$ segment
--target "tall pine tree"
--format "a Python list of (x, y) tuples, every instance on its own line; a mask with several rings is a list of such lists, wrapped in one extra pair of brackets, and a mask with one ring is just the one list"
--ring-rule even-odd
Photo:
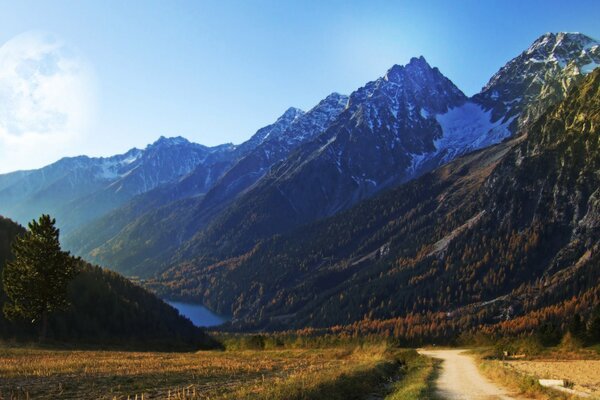
[(38, 221), (34, 220), (28, 224), (28, 231), (22, 236), (17, 238), (13, 246), (14, 260), (7, 264), (3, 272), (3, 280), (4, 290), (9, 300), (4, 304), (4, 312), (8, 319), (25, 318), (39, 323), (40, 331), (40, 341), (44, 341), (47, 335), (48, 317), (51, 313), (68, 307), (67, 292), (67, 286), (74, 276), (77, 268), (76, 260), (71, 257), (68, 253), (61, 250), (59, 239), (59, 230), (55, 225), (56, 221), (48, 215), (42, 215)]

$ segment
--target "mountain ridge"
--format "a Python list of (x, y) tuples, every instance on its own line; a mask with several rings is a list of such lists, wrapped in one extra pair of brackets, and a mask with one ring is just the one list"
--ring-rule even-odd
[[(561, 80), (562, 76), (553, 64), (541, 64), (530, 70), (524, 56), (528, 49), (506, 64), (519, 71), (515, 82), (505, 74), (506, 66), (491, 78), (481, 95), (468, 98), (456, 88), (447, 90), (455, 98), (449, 107), (430, 104), (403, 110), (400, 119), (405, 125), (403, 129), (393, 128), (394, 132), (417, 131), (420, 123), (424, 134), (414, 134), (417, 140), (400, 144), (396, 133), (389, 133), (386, 143), (356, 143), (356, 154), (348, 158), (359, 162), (357, 171), (346, 173), (345, 183), (336, 180), (341, 170), (352, 171), (338, 156), (344, 147), (334, 148), (338, 136), (324, 132), (295, 149), (287, 159), (272, 165), (270, 171), (218, 213), (202, 211), (203, 199), (168, 205), (171, 211), (159, 210), (140, 217), (119, 235), (94, 250), (94, 261), (116, 265), (128, 271), (147, 276), (167, 265), (193, 259), (196, 254), (215, 258), (235, 252), (243, 253), (261, 238), (288, 230), (305, 223), (334, 214), (379, 191), (412, 179), (463, 154), (506, 140), (517, 132), (520, 116), (513, 111), (528, 112), (530, 106), (541, 111), (563, 97), (569, 88), (582, 78), (576, 75), (561, 83), (552, 95), (538, 101), (534, 94), (542, 94), (544, 87), (532, 84), (541, 76)], [(442, 87), (446, 80), (437, 68), (431, 68), (423, 57), (413, 57), (406, 66), (392, 66), (383, 76), (351, 94), (346, 107), (339, 117), (346, 115), (346, 127), (338, 120), (332, 122), (332, 129), (342, 132), (340, 139), (351, 140), (348, 132), (361, 126), (364, 132), (377, 131), (376, 137), (382, 137), (387, 125), (398, 116), (399, 103), (406, 107), (412, 103), (400, 95), (397, 104), (395, 99), (399, 81), (410, 86), (414, 79), (423, 79), (423, 70), (435, 77)], [(143, 236), (150, 246), (132, 252), (141, 254), (158, 254), (150, 247), (166, 242), (160, 257), (138, 257), (132, 270), (130, 254), (112, 256), (114, 249)], [(409, 146), (410, 151), (400, 151), (397, 160), (379, 155), (377, 149), (390, 149), (399, 145)], [(516, 109), (512, 107), (515, 91), (530, 88), (529, 97), (522, 101)], [(172, 233), (159, 239), (147, 227), (164, 221), (163, 231)], [(569, 53), (579, 65), (589, 56), (571, 49)], [(307, 166), (327, 157), (331, 159), (307, 174)], [(378, 85), (386, 87), (394, 94), (386, 101), (385, 91), (377, 90)], [(382, 177), (373, 166), (386, 161)], [(248, 215), (260, 216), (249, 225), (243, 222)], [(424, 96), (439, 101), (439, 96), (427, 96), (428, 90), (425, 95), (411, 100), (423, 101)], [(305, 170), (305, 178), (295, 176), (300, 168)], [(582, 48), (589, 45), (590, 38), (579, 42)], [(483, 96), (494, 91), (502, 92), (500, 96)], [(495, 116), (499, 110), (508, 113), (501, 118)], [(376, 105), (370, 108), (360, 103), (365, 102)], [(389, 118), (379, 118), (378, 112), (386, 114)], [(397, 171), (386, 178), (385, 171)], [(543, 40), (539, 38), (530, 47)], [(405, 142), (409, 136), (402, 134)], [(218, 225), (229, 228), (221, 230)]]
[[(496, 324), (507, 318), (521, 321), (532, 312), (532, 327), (543, 322), (541, 311), (557, 305), (552, 318), (566, 318), (565, 305), (575, 296), (581, 299), (581, 310), (587, 310), (600, 293), (600, 277), (596, 268), (600, 250), (599, 178), (600, 70), (596, 70), (570, 92), (566, 99), (546, 112), (521, 135), (462, 157), (414, 180), (366, 201), (345, 212), (261, 242), (244, 254), (210, 264), (193, 261), (172, 267), (149, 285), (163, 295), (200, 298), (214, 310), (233, 313), (233, 329), (286, 329), (310, 326), (318, 328), (372, 321), (415, 315), (445, 314), (434, 318), (440, 329), (434, 333), (443, 338), (443, 329), (456, 331), (480, 324)], [(516, 323), (500, 325), (507, 329), (523, 329)]]

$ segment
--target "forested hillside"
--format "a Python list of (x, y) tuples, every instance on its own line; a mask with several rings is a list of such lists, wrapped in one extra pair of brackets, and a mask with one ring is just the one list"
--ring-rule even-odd
[[(600, 180), (600, 70), (596, 70), (562, 102), (526, 128), (518, 138), (466, 156), (416, 180), (359, 205), (339, 215), (288, 234), (262, 241), (242, 256), (211, 264), (201, 259), (180, 265), (165, 273), (155, 287), (168, 294), (201, 299), (216, 310), (231, 311), (240, 327), (263, 327), (272, 328), (312, 326), (321, 327), (364, 321), (411, 317), (447, 332), (453, 327), (510, 320), (503, 325), (507, 330), (511, 323), (529, 327), (546, 318), (561, 319), (575, 308), (585, 313), (599, 300)], [(538, 322), (527, 322), (514, 318), (526, 314)]]
[[(68, 297), (71, 307), (52, 316), (49, 322), (49, 338), (56, 341), (113, 344), (122, 344), (127, 343), (138, 348), (157, 345), (171, 347), (190, 346), (204, 348), (214, 347), (217, 343), (188, 320), (180, 316), (177, 311), (149, 292), (117, 274), (79, 260), (77, 267), (79, 271), (68, 288)], [(34, 340), (37, 336), (37, 326), (26, 321), (9, 321), (0, 312), (0, 339)], [(6, 261), (12, 258), (10, 250), (12, 242), (16, 236), (25, 232), (22, 227), (10, 220), (0, 217), (0, 274)], [(6, 299), (0, 284), (0, 308)]]

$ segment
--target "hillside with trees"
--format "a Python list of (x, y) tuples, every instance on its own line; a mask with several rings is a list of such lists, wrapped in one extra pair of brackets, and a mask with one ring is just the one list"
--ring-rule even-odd
[[(64, 294), (66, 306), (48, 316), (47, 339), (54, 342), (70, 342), (129, 345), (139, 348), (158, 346), (206, 348), (216, 347), (216, 343), (200, 329), (196, 327), (187, 319), (180, 316), (177, 311), (146, 290), (115, 273), (66, 255), (65, 262), (72, 263), (74, 273), (67, 286)], [(23, 318), (16, 318), (8, 320), (3, 312), (0, 316), (0, 338), (7, 340), (32, 341), (37, 339), (39, 323)], [(24, 237), (28, 232), (22, 227), (7, 218), (0, 218), (0, 273), (5, 276), (3, 272), (7, 261), (15, 261), (11, 248), (17, 237)], [(3, 307), (11, 303), (5, 290), (0, 290), (0, 303)], [(23, 281), (26, 290), (28, 282)]]
[[(486, 324), (509, 330), (532, 329), (546, 319), (561, 320), (575, 310), (588, 315), (600, 297), (599, 275), (600, 223), (599, 193), (600, 145), (598, 128), (600, 124), (600, 74), (598, 70), (591, 74), (563, 101), (527, 127), (516, 138), (466, 156), (416, 180), (363, 203), (339, 215), (286, 234), (262, 241), (244, 255), (212, 263), (201, 257), (167, 271), (152, 285), (162, 294), (202, 300), (215, 310), (234, 314), (233, 324), (243, 328), (326, 327), (356, 322), (411, 318), (425, 321), (427, 328), (439, 334), (457, 332), (461, 328)], [(405, 326), (416, 330), (414, 320)]]

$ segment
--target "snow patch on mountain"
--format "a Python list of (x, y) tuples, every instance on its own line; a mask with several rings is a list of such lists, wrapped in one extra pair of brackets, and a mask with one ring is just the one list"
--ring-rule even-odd
[(440, 114), (435, 117), (442, 129), (443, 133), (442, 137), (434, 141), (435, 146), (438, 152), (446, 151), (445, 160), (450, 160), (461, 154), (497, 143), (510, 136), (512, 134), (508, 128), (513, 119), (504, 120), (500, 119), (492, 123), (492, 111), (484, 109), (481, 105), (468, 101), (461, 106), (453, 108), (444, 114)]

